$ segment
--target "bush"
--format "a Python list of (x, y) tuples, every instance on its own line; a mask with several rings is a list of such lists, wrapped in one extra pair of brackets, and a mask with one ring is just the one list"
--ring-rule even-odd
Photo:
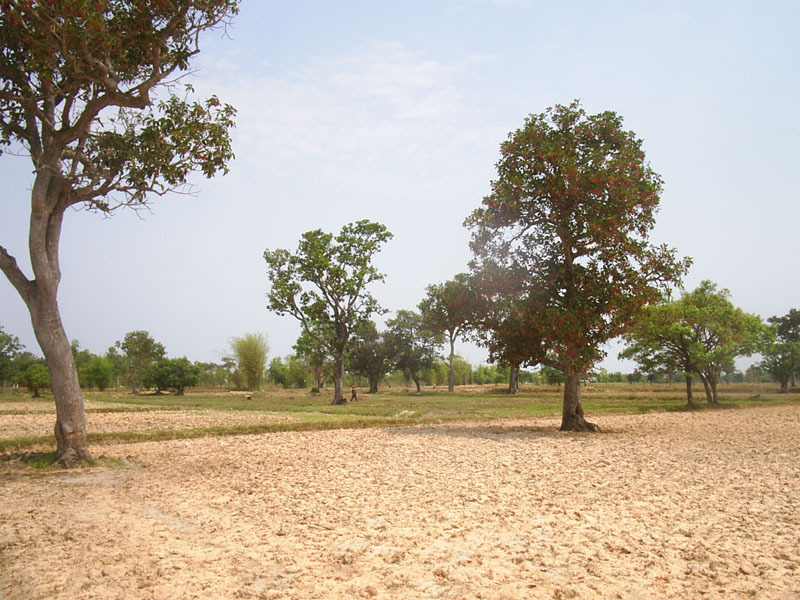
[(93, 356), (85, 366), (81, 369), (80, 378), (89, 389), (96, 387), (101, 391), (105, 390), (112, 381), (114, 371), (113, 366), (109, 360), (103, 357), (97, 356)]

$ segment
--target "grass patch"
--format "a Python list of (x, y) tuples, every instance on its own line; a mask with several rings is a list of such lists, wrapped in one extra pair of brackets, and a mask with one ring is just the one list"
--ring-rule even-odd
[[(561, 415), (562, 387), (525, 385), (518, 395), (510, 395), (501, 386), (473, 386), (456, 389), (455, 393), (429, 388), (420, 393), (406, 389), (389, 389), (377, 394), (360, 393), (358, 402), (341, 406), (331, 406), (328, 388), (320, 394), (311, 394), (306, 390), (269, 390), (255, 394), (248, 400), (243, 395), (216, 392), (190, 393), (186, 396), (124, 395), (117, 393), (86, 392), (88, 413), (118, 413), (122, 416), (126, 413), (157, 411), (182, 411), (222, 413), (244, 412), (285, 416), (289, 419), (275, 422), (175, 429), (88, 433), (88, 442), (94, 445), (299, 431), (314, 431), (427, 424), (461, 420), (487, 420)], [(658, 384), (592, 384), (581, 388), (583, 405), (590, 420), (599, 420), (605, 414), (641, 414), (660, 411), (719, 410), (800, 402), (800, 395), (777, 394), (777, 387), (736, 384), (720, 386), (721, 404), (707, 405), (702, 394), (696, 394), (694, 408), (687, 405), (683, 386)], [(49, 435), (0, 439), (0, 452), (19, 451), (53, 447), (53, 437)], [(33, 412), (14, 408), (12, 404), (6, 411), (0, 410), (0, 418), (12, 422), (15, 415), (25, 415)], [(54, 415), (54, 406), (50, 400), (34, 406), (33, 414), (49, 412)], [(0, 406), (18, 399), (0, 396)], [(91, 407), (94, 402), (118, 405)]]
[(19, 450), (30, 448), (39, 447), (43, 445), (52, 446), (55, 440), (53, 435), (44, 436), (21, 437), (6, 439), (0, 439), (0, 452), (6, 452), (12, 449)]
[(56, 463), (56, 451), (50, 452), (33, 452), (9, 457), (9, 460), (17, 459), (24, 464), (34, 469), (44, 469), (50, 467)]
[[(48, 452), (30, 452), (6, 454), (0, 456), (0, 461), (6, 462), (17, 461), (25, 466), (38, 471), (54, 468), (62, 468), (57, 461), (55, 451)], [(99, 458), (87, 461), (82, 461), (82, 466), (92, 468), (96, 467), (115, 468), (127, 468), (131, 465), (124, 460), (118, 458), (105, 456), (100, 456)]]

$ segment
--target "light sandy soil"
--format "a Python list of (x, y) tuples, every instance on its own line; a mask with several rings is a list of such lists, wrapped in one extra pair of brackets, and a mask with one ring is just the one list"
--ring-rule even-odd
[(127, 459), (129, 468), (37, 473), (9, 462), (0, 463), (0, 598), (26, 599), (341, 598), (800, 598), (800, 405), (769, 408), (597, 418), (605, 434), (558, 434), (555, 420), (532, 420), (410, 428), (291, 433), (95, 447), (95, 453)]

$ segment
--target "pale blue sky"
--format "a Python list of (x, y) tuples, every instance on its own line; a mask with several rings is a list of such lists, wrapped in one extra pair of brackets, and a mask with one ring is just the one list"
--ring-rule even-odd
[[(501, 141), (531, 113), (580, 98), (588, 112), (615, 110), (643, 140), (649, 161), (666, 183), (653, 240), (668, 243), (696, 261), (685, 283), (691, 288), (706, 277), (731, 290), (734, 303), (765, 318), (800, 306), (797, 169), (800, 43), (800, 2), (542, 2), (518, 0), (448, 0), (421, 2), (273, 2), (246, 0), (227, 38), (218, 32), (208, 35), (191, 81), (201, 95), (214, 93), (239, 108), (230, 175), (210, 181), (199, 180), (196, 196), (155, 199), (150, 214), (119, 214), (110, 219), (82, 212), (68, 214), (63, 234), (61, 308), (68, 335), (99, 354), (130, 330), (147, 329), (175, 356), (217, 361), (232, 336), (258, 331), (267, 334), (274, 356), (288, 354), (299, 331), (295, 322), (266, 311), (267, 277), (263, 249), (295, 248), (301, 232), (317, 228), (337, 232), (344, 223), (363, 218), (381, 221), (396, 235), (377, 260), (388, 279), (372, 291), (388, 310), (416, 307), (427, 286), (465, 270), (470, 255), (463, 220), (488, 191)], [(30, 169), (24, 159), (0, 158), (3, 204), (0, 241), (24, 263)], [(23, 303), (5, 279), (0, 279), (0, 325), (38, 352)], [(484, 352), (468, 344), (461, 350), (474, 364), (484, 359)], [(627, 369), (611, 351), (606, 367)]]

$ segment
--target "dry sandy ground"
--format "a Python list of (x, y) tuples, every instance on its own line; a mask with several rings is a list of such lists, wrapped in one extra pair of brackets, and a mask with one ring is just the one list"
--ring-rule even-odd
[(598, 418), (605, 434), (563, 434), (555, 431), (556, 420), (533, 420), (412, 428), (277, 434), (98, 447), (94, 452), (127, 459), (131, 467), (39, 474), (8, 463), (0, 463), (0, 598), (30, 599), (335, 598), (800, 598), (800, 405), (773, 408)]

